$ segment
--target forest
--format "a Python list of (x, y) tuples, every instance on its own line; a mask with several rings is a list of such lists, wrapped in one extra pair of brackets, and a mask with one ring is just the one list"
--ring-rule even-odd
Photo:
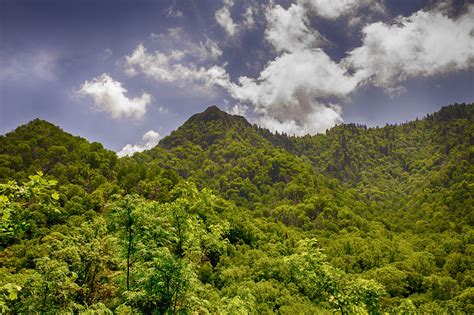
[(474, 104), (453, 104), (425, 117), (401, 124), (376, 127), (343, 123), (320, 135), (298, 137), (275, 133), (251, 124), (243, 117), (230, 115), (213, 106), (191, 118), (152, 149), (121, 158), (101, 144), (68, 133), (47, 121), (36, 119), (0, 137), (0, 312), (6, 314), (378, 314), (474, 314)]

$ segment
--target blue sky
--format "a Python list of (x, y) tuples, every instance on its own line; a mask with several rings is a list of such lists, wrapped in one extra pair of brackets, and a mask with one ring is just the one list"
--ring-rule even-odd
[(229, 112), (246, 116), (250, 121), (274, 130), (298, 135), (319, 133), (341, 122), (356, 122), (371, 126), (404, 122), (438, 110), (441, 106), (456, 102), (472, 102), (474, 94), (473, 68), (474, 58), (474, 6), (467, 1), (390, 1), (368, 0), (223, 1), (93, 0), (0, 0), (0, 133), (5, 133), (37, 117), (53, 122), (67, 131), (104, 144), (108, 148), (126, 155), (150, 147), (194, 114), (213, 104)]

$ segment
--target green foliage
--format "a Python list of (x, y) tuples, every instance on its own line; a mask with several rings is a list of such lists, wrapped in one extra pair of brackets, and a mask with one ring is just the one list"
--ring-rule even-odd
[(474, 260), (474, 196), (473, 105), (458, 104), (447, 107), (421, 120), (376, 129), (352, 124), (338, 126), (321, 135), (298, 137), (276, 134), (250, 124), (242, 117), (229, 115), (214, 107), (195, 115), (153, 149), (120, 159), (102, 146), (68, 134), (47, 122), (35, 120), (0, 138), (0, 213), (1, 217), (0, 308), (2, 313), (167, 314), (334, 314), (474, 314)]
[(5, 184), (0, 184), (0, 213), (2, 217), (0, 239), (2, 248), (10, 244), (19, 238), (30, 228), (32, 224), (37, 225), (41, 224), (45, 225), (49, 225), (59, 219), (60, 210), (58, 208), (59, 193), (50, 189), (57, 184), (57, 180), (46, 180), (43, 176), (43, 172), (39, 171), (36, 175), (29, 175), (29, 181), (20, 186), (14, 181), (10, 181)]

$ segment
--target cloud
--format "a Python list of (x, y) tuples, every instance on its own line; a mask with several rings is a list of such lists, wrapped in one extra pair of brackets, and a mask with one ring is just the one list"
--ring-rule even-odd
[(176, 9), (176, 1), (174, 0), (173, 1), (172, 5), (165, 10), (167, 18), (168, 17), (173, 17), (178, 18), (183, 16), (183, 15), (182, 11)]
[(232, 113), (247, 114), (250, 103), (256, 117), (252, 121), (271, 130), (295, 135), (314, 134), (325, 130), (343, 121), (341, 117), (342, 111), (340, 105), (334, 105), (327, 101), (330, 97), (344, 99), (357, 87), (358, 82), (356, 78), (348, 74), (345, 68), (335, 62), (321, 49), (317, 48), (325, 39), (315, 30), (311, 28), (306, 8), (298, 4), (292, 4), (286, 9), (279, 5), (275, 5), (266, 9), (267, 26), (265, 30), (265, 38), (281, 55), (269, 62), (257, 78), (240, 77), (237, 83), (230, 81), (229, 77), (225, 72), (217, 74), (212, 82), (225, 88), (234, 99), (240, 102), (228, 111)]
[(162, 138), (160, 134), (156, 131), (152, 130), (148, 130), (142, 137), (142, 139), (145, 143), (142, 145), (137, 145), (127, 144), (116, 154), (120, 157), (127, 156), (132, 156), (134, 153), (139, 152), (150, 149), (156, 146), (161, 138)]
[(360, 7), (370, 5), (372, 10), (376, 10), (383, 11), (383, 7), (374, 0), (299, 0), (298, 3), (306, 7), (310, 11), (315, 14), (324, 18), (331, 19), (335, 19), (343, 15), (351, 14)]
[(113, 80), (109, 75), (104, 73), (104, 74), (89, 81), (86, 80), (78, 91), (79, 94), (83, 96), (90, 96), (93, 100), (96, 108), (111, 115), (111, 117), (115, 119), (123, 117), (128, 117), (141, 118), (146, 112), (146, 108), (152, 101), (152, 96), (144, 91), (140, 97), (131, 99), (126, 96), (127, 90), (123, 87), (121, 82)]
[(272, 44), (276, 51), (280, 52), (285, 51), (289, 52), (294, 51), (298, 51), (309, 48), (316, 47), (322, 40), (322, 36), (316, 31), (309, 27), (309, 20), (306, 14), (306, 10), (302, 6), (293, 4), (287, 9), (285, 9), (279, 5), (277, 5), (267, 11), (266, 17), (267, 21), (267, 26), (265, 32), (265, 39)]
[(214, 16), (217, 22), (225, 31), (228, 36), (232, 38), (242, 33), (243, 30), (252, 30), (255, 26), (255, 20), (254, 16), (258, 11), (258, 7), (253, 4), (248, 5), (245, 9), (241, 20), (237, 22), (232, 18), (230, 11), (234, 5), (234, 0), (224, 0), (224, 5), (214, 13), (216, 14)]
[(289, 53), (285, 53), (271, 61), (261, 73), (258, 79), (252, 79), (244, 76), (239, 78), (239, 84), (232, 84), (229, 89), (232, 95), (238, 99), (249, 100), (263, 107), (271, 106), (271, 104), (280, 104), (281, 106), (295, 100), (295, 94), (299, 91), (305, 91), (314, 96), (323, 97), (337, 96), (342, 97), (353, 91), (358, 82), (354, 77), (348, 75), (344, 69), (319, 48), (312, 50), (305, 50)]
[(217, 83), (223, 85), (234, 99), (252, 104), (256, 113), (263, 117), (257, 121), (262, 125), (270, 129), (283, 131), (288, 133), (301, 135), (309, 133), (323, 132), (329, 127), (341, 122), (341, 107), (323, 103), (324, 99), (332, 97), (344, 98), (356, 88), (358, 81), (351, 76), (320, 49), (313, 49), (283, 54), (269, 63), (256, 80), (245, 76), (240, 77), (238, 84), (225, 80), (224, 75), (220, 76), (221, 80)]
[[(392, 24), (379, 22), (367, 24), (368, 19), (353, 20), (354, 15), (348, 17), (347, 22), (356, 25), (366, 24), (362, 31), (362, 45), (347, 52), (347, 56), (337, 63), (320, 47), (326, 40), (319, 32), (311, 27), (310, 15), (314, 14), (331, 19), (349, 15), (364, 6), (372, 12), (383, 9), (372, 0), (337, 0), (333, 1), (311, 0), (300, 0), (286, 8), (273, 4), (264, 8), (266, 22), (265, 39), (280, 54), (268, 63), (256, 77), (242, 76), (232, 81), (224, 66), (199, 65), (199, 49), (182, 47), (165, 53), (162, 49), (150, 53), (140, 44), (130, 56), (125, 57), (126, 70), (129, 75), (142, 73), (159, 81), (171, 82), (183, 86), (194, 86), (203, 91), (217, 85), (224, 88), (237, 103), (227, 111), (232, 113), (246, 115), (252, 112), (253, 121), (272, 130), (298, 135), (319, 133), (342, 122), (342, 106), (333, 103), (348, 102), (351, 94), (364, 84), (384, 87), (391, 96), (395, 97), (406, 90), (399, 83), (411, 77), (427, 76), (471, 68), (473, 63), (474, 5), (457, 18), (451, 18), (438, 10), (430, 12), (420, 11), (408, 17), (398, 17)], [(223, 7), (216, 12), (216, 17), (221, 14), (232, 21), (230, 33), (234, 34), (244, 27), (245, 22), (235, 23), (229, 16), (234, 1), (226, 0)], [(243, 17), (248, 16), (248, 24), (254, 24), (254, 9), (244, 9)], [(182, 28), (168, 31), (175, 37), (183, 36)], [(216, 55), (223, 54), (217, 45)]]
[(2, 56), (0, 59), (0, 80), (13, 81), (38, 80), (49, 81), (56, 79), (57, 58), (54, 54), (42, 51), (35, 53), (22, 53), (11, 56)]
[[(320, 43), (320, 37), (310, 27), (304, 6), (292, 4), (287, 10), (276, 4), (267, 10), (267, 28), (265, 32), (266, 39), (282, 54), (269, 62), (257, 78), (240, 77), (237, 83), (230, 81), (228, 76), (221, 74), (214, 82), (224, 87), (239, 104), (238, 111), (242, 104), (251, 104), (253, 110), (257, 115), (255, 122), (272, 130), (298, 135), (319, 133), (341, 122), (342, 106), (331, 104), (335, 99), (349, 100), (350, 94), (364, 84), (383, 86), (392, 98), (404, 92), (405, 88), (398, 85), (402, 81), (412, 77), (429, 76), (452, 71), (469, 69), (473, 65), (474, 59), (473, 37), (474, 31), (474, 5), (467, 12), (456, 18), (450, 18), (438, 11), (429, 12), (419, 11), (408, 17), (398, 17), (392, 26), (381, 22), (369, 24), (362, 30), (363, 40), (362, 45), (348, 52), (348, 56), (338, 63), (333, 60), (320, 48), (313, 48)], [(339, 12), (344, 12), (362, 3), (346, 1), (347, 9), (341, 5)], [(318, 5), (324, 2), (313, 1)], [(335, 2), (330, 5), (336, 6), (339, 2)]]
[(209, 89), (220, 80), (226, 80), (227, 74), (223, 68), (218, 66), (207, 67), (195, 65), (193, 62), (181, 62), (184, 57), (181, 53), (175, 51), (170, 54), (163, 53), (157, 50), (153, 53), (149, 53), (141, 43), (130, 55), (125, 57), (125, 70), (128, 75), (133, 76), (142, 73), (158, 81), (176, 83), (181, 86), (192, 84), (200, 87)]
[(468, 69), (474, 65), (474, 5), (471, 5), (466, 13), (456, 18), (452, 19), (438, 11), (431, 12), (419, 11), (408, 17), (400, 17), (391, 25), (380, 22), (370, 24), (363, 28), (363, 43), (361, 47), (356, 48), (349, 52), (349, 56), (344, 61), (346, 67), (353, 68), (360, 79), (377, 86), (390, 87), (408, 78), (433, 75)]
[(254, 13), (255, 9), (251, 6), (248, 6), (245, 11), (243, 15), (244, 19), (243, 23), (242, 21), (243, 26), (247, 29), (253, 29), (255, 25), (254, 17)]
[(321, 132), (343, 121), (341, 117), (342, 111), (341, 106), (332, 104), (328, 99), (346, 99), (349, 94), (357, 88), (358, 82), (357, 78), (349, 74), (343, 66), (335, 62), (321, 49), (317, 48), (325, 39), (315, 30), (311, 29), (306, 8), (298, 4), (292, 4), (286, 9), (279, 5), (275, 5), (266, 9), (267, 26), (265, 32), (265, 39), (281, 54), (267, 64), (257, 78), (250, 78), (242, 75), (237, 82), (232, 82), (223, 69), (217, 69), (212, 83), (222, 86), (239, 103), (231, 108), (230, 112), (234, 113), (247, 114), (250, 104), (255, 115), (254, 122), (271, 130), (297, 135), (312, 134)]
[(311, 134), (322, 133), (338, 124), (343, 123), (343, 120), (341, 116), (342, 112), (342, 108), (338, 105), (331, 104), (329, 105), (325, 105), (314, 102), (311, 106), (311, 111), (303, 119), (298, 121), (291, 119), (279, 119), (269, 115), (260, 116), (255, 122), (258, 124), (267, 128), (273, 132), (285, 133), (289, 135), (303, 136), (307, 134)]
[(113, 53), (112, 49), (108, 48), (107, 47), (104, 51), (104, 59), (106, 59), (110, 58), (113, 54)]
[(223, 27), (227, 34), (232, 37), (237, 34), (238, 28), (238, 26), (233, 20), (230, 13), (230, 10), (234, 4), (233, 0), (224, 0), (224, 6), (218, 10), (217, 10), (215, 14), (215, 18), (218, 24)]
[(212, 59), (216, 60), (217, 59), (222, 55), (222, 51), (221, 49), (216, 42), (208, 38), (207, 37), (205, 42), (200, 42), (198, 46), (197, 46), (191, 50), (191, 54), (200, 59), (201, 60)]
[(167, 32), (158, 34), (152, 33), (150, 36), (152, 40), (160, 43), (161, 50), (169, 50), (170, 58), (175, 60), (187, 58), (191, 57), (199, 62), (203, 62), (213, 60), (217, 60), (223, 53), (217, 42), (207, 37), (202, 41), (196, 42), (186, 34), (182, 27), (175, 27), (167, 29)]
[(229, 108), (226, 106), (225, 108), (226, 112), (232, 115), (246, 116), (247, 112), (248, 112), (249, 108), (247, 105), (241, 104), (235, 104), (235, 105), (230, 108)]

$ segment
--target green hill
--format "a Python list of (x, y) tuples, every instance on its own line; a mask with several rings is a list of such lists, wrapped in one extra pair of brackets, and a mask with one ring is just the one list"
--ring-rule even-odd
[(373, 128), (351, 124), (338, 125), (324, 134), (300, 137), (277, 134), (250, 124), (243, 117), (230, 115), (213, 106), (191, 118), (152, 149), (119, 159), (99, 144), (68, 134), (48, 122), (36, 120), (0, 137), (0, 207), (2, 214), (0, 269), (0, 308), (6, 313), (114, 312), (120, 314), (210, 313), (251, 314), (400, 313), (469, 314), (474, 312), (473, 232), (474, 214), (474, 104), (457, 104), (444, 107), (438, 112), (405, 124)]

